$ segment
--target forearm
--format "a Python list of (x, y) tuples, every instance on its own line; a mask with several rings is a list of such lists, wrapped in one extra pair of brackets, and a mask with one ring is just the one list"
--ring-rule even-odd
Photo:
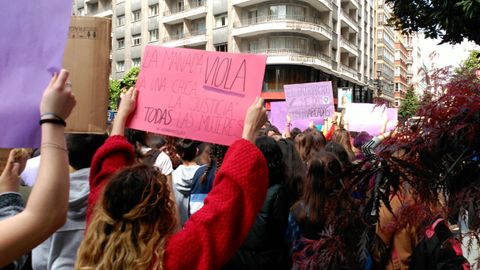
[(69, 165), (64, 136), (64, 127), (59, 125), (49, 124), (42, 124), (42, 142), (40, 164), (38, 176), (26, 207), (26, 211), (38, 216), (38, 221), (46, 231), (54, 231), (65, 222), (69, 192)]
[(126, 123), (128, 116), (125, 115), (121, 113), (118, 113), (114, 120), (113, 126), (112, 129), (111, 136), (117, 135), (124, 136), (125, 128)]

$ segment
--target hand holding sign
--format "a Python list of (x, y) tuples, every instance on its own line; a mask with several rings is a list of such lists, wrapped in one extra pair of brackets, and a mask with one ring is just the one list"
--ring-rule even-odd
[(51, 79), (47, 87), (44, 92), (42, 100), (40, 106), (40, 112), (42, 116), (49, 114), (53, 116), (57, 116), (65, 120), (70, 114), (75, 106), (76, 102), (75, 98), (71, 91), (71, 86), (66, 84), (70, 73), (66, 70), (61, 70), (60, 74), (55, 74)]
[(266, 123), (267, 117), (266, 110), (264, 106), (264, 102), (262, 98), (256, 98), (253, 104), (248, 108), (245, 119), (243, 133), (242, 138), (251, 142), (254, 143), (257, 131)]

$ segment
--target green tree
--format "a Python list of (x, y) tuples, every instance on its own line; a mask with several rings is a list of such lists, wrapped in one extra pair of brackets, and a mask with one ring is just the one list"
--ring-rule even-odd
[(454, 70), (454, 76), (459, 77), (474, 77), (477, 70), (480, 70), (480, 50), (472, 50), (469, 55), (468, 58), (463, 61), (460, 66)]
[(117, 110), (117, 104), (121, 94), (124, 89), (128, 89), (132, 86), (134, 86), (137, 80), (140, 69), (138, 67), (134, 67), (127, 72), (121, 80), (110, 80), (110, 90), (109, 88), (110, 94), (110, 109), (113, 110)]
[(415, 115), (418, 109), (419, 103), (418, 97), (415, 94), (413, 87), (410, 87), (407, 91), (404, 99), (399, 110), (399, 114), (402, 119), (406, 119)]
[(434, 1), (428, 0), (420, 0), (416, 1), (406, 0), (385, 0), (386, 4), (391, 4), (394, 16), (389, 20), (389, 24), (394, 25), (396, 29), (401, 30), (405, 33), (423, 32), (427, 38), (438, 38), (442, 39), (442, 43), (453, 43), (451, 44), (461, 43), (465, 38), (474, 42), (480, 44), (480, 11), (480, 1), (476, 0), (438, 0)]

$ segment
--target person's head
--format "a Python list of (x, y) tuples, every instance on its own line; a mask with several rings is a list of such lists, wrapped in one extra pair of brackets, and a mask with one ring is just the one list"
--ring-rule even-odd
[(66, 138), (66, 144), (68, 151), (69, 162), (70, 166), (76, 170), (84, 169), (85, 168), (89, 168), (94, 155), (97, 150), (105, 141), (107, 137), (106, 135), (94, 134), (67, 134), (65, 140)]
[(311, 158), (308, 169), (303, 191), (302, 200), (307, 208), (310, 209), (309, 214), (311, 220), (321, 223), (324, 219), (323, 211), (325, 206), (324, 203), (328, 196), (335, 191), (342, 189), (341, 182), (339, 177), (342, 171), (342, 168), (340, 162), (334, 154), (328, 152), (322, 151), (316, 154)]
[(319, 152), (325, 147), (326, 141), (325, 137), (322, 132), (319, 132), (319, 131), (315, 129), (310, 131), (312, 135), (313, 143), (313, 148), (315, 152)]
[(211, 159), (211, 148), (212, 146), (210, 144), (206, 143), (201, 143), (198, 147), (198, 151), (199, 153), (196, 159), (198, 164), (201, 165), (207, 164), (210, 163)]
[(359, 149), (365, 144), (373, 138), (368, 132), (362, 131), (357, 135), (353, 141), (353, 146), (358, 149)]
[(304, 162), (308, 162), (309, 159), (312, 153), (313, 143), (313, 137), (310, 132), (305, 132), (297, 135), (294, 142), (295, 142), (295, 146), (301, 158)]
[(331, 153), (336, 156), (341, 163), (343, 167), (347, 167), (352, 164), (351, 163), (349, 156), (347, 152), (343, 146), (338, 143), (331, 141), (326, 144), (324, 151)]
[(130, 143), (134, 146), (137, 146), (139, 143), (140, 145), (141, 146), (147, 146), (148, 139), (148, 135), (147, 132), (139, 130), (131, 129), (129, 128), (125, 130), (125, 136)]
[(267, 136), (258, 137), (255, 141), (257, 147), (263, 154), (267, 162), (268, 169), (269, 175), (269, 186), (279, 183), (283, 183), (285, 180), (285, 167), (283, 161), (283, 156), (281, 148), (273, 138)]
[(179, 156), (183, 162), (189, 162), (194, 161), (199, 152), (199, 151), (198, 147), (199, 143), (190, 139), (182, 139), (177, 142), (176, 147), (177, 152)]
[(291, 135), (291, 139), (294, 140), (295, 140), (296, 136), (302, 132), (300, 129), (295, 127), (295, 128), (292, 129), (290, 133)]
[(280, 135), (280, 133), (277, 127), (272, 125), (270, 126), (266, 128), (265, 127), (265, 131), (266, 135), (271, 137), (272, 136), (276, 135)]
[(167, 142), (165, 138), (163, 136), (156, 134), (149, 134), (148, 137), (148, 141), (147, 143), (150, 148), (155, 149), (159, 149), (163, 147)]
[(347, 152), (349, 157), (350, 161), (353, 161), (355, 157), (352, 147), (351, 142), (351, 138), (349, 133), (346, 129), (342, 128), (341, 128), (334, 131), (331, 141), (339, 144), (342, 145)]
[(163, 261), (165, 239), (175, 230), (177, 223), (175, 216), (175, 204), (171, 199), (169, 185), (165, 177), (155, 168), (141, 164), (126, 168), (117, 173), (106, 185), (101, 198), (95, 208), (91, 224), (78, 251), (77, 268), (84, 269), (102, 268), (107, 269), (152, 269), (152, 260), (156, 264), (153, 268), (157, 268)]

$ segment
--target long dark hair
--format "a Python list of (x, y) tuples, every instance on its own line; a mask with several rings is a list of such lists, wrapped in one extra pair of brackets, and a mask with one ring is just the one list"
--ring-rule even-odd
[(181, 140), (177, 142), (176, 147), (177, 152), (180, 157), (183, 161), (193, 161), (197, 155), (198, 153), (198, 147), (200, 143), (192, 140), (190, 139), (181, 139)]
[(341, 163), (336, 156), (328, 152), (322, 151), (314, 156), (310, 161), (301, 201), (304, 205), (304, 207), (308, 213), (308, 219), (312, 222), (318, 224), (325, 225), (330, 214), (327, 209), (327, 198), (334, 192), (342, 189), (340, 178), (339, 178), (342, 171)]
[(273, 185), (285, 182), (285, 167), (283, 161), (283, 155), (281, 149), (277, 143), (274, 139), (268, 136), (261, 136), (256, 139), (255, 143), (257, 147), (263, 154), (267, 162), (268, 169), (269, 175), (269, 186), (273, 186)]

